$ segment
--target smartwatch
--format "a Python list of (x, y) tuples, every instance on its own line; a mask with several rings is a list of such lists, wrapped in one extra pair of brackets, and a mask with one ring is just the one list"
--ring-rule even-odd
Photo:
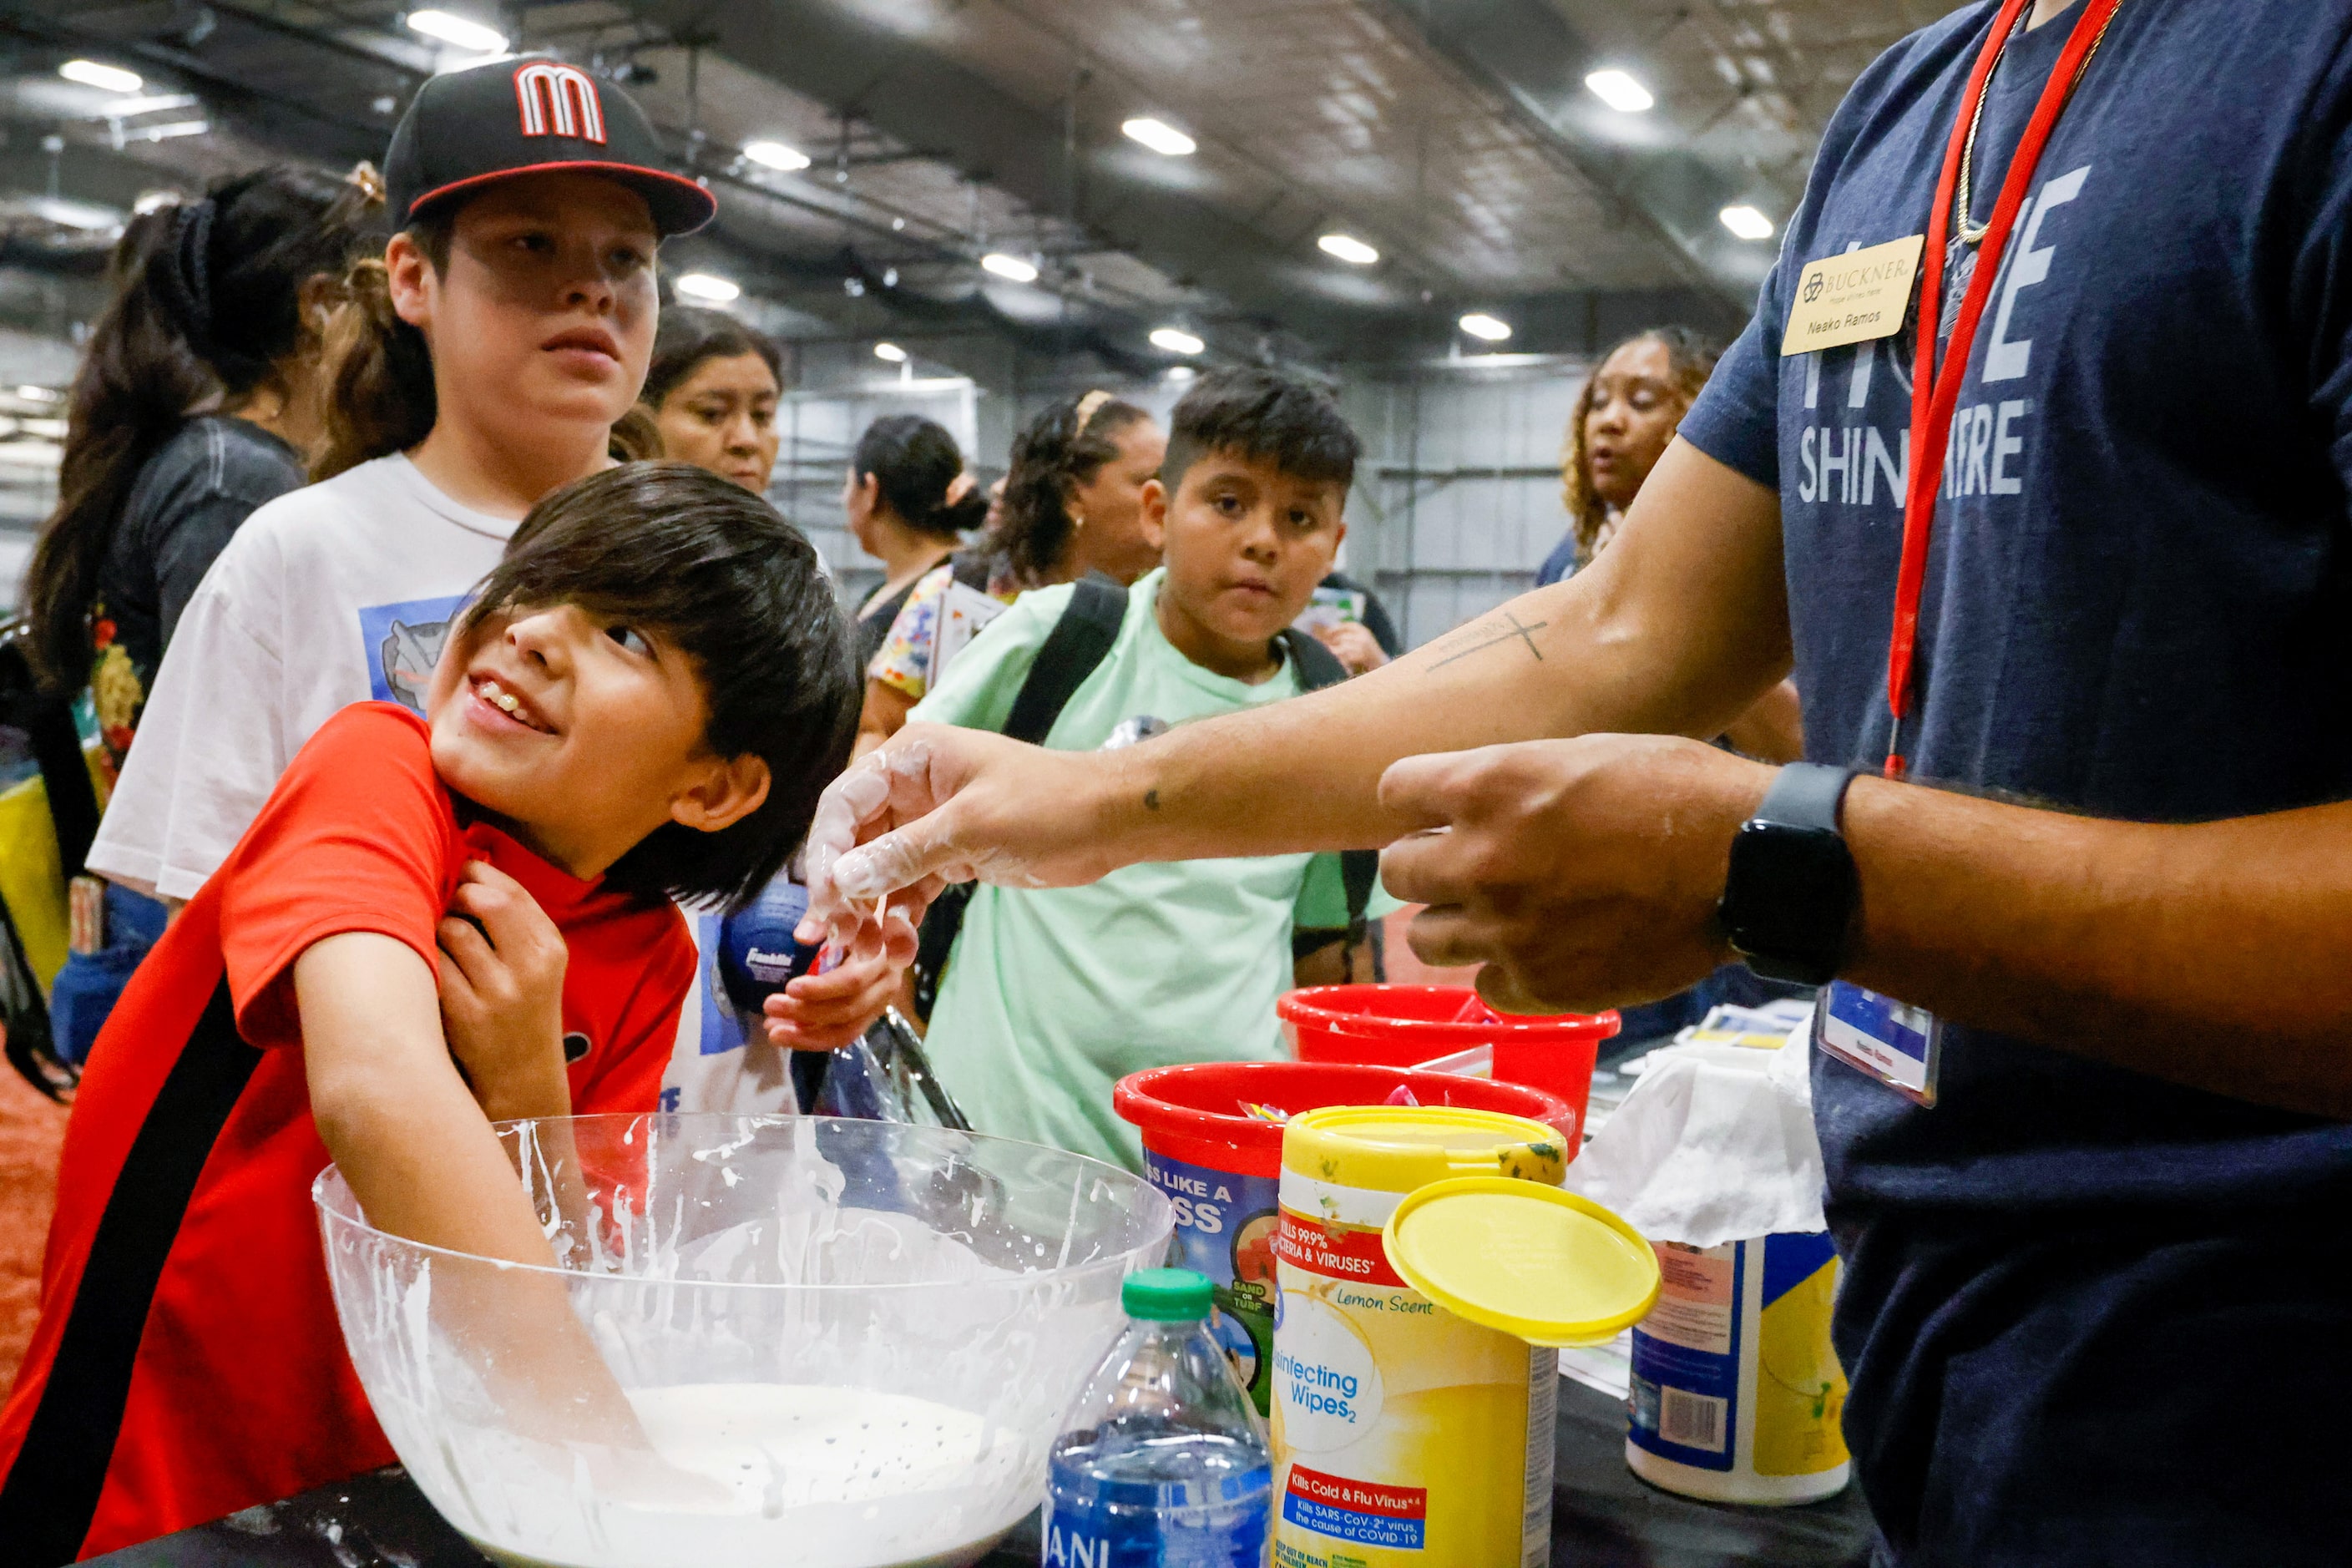
[(1817, 985), (1831, 982), (1842, 964), (1859, 897), (1856, 868), (1840, 828), (1841, 804), (1856, 769), (1799, 763), (1780, 767), (1758, 808), (1735, 837), (1718, 915), (1732, 948), (1754, 973), (1768, 979)]

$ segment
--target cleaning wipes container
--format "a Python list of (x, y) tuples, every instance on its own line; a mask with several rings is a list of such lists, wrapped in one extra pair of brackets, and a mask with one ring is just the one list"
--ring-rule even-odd
[(1589, 1146), (1570, 1179), (1575, 1188), (1621, 1212), (1657, 1246), (1664, 1287), (1653, 1312), (1633, 1328), (1627, 1466), (1645, 1480), (1672, 1491), (1718, 1502), (1790, 1505), (1830, 1496), (1846, 1485), (1850, 1466), (1839, 1423), (1848, 1384), (1829, 1340), (1839, 1264), (1822, 1220), (1822, 1163), (1810, 1113), (1807, 1048), (1802, 1032), (1775, 1050), (1719, 1044), (1683, 1044), (1651, 1054), (1633, 1091)]
[(1521, 1085), (1388, 1067), (1283, 1061), (1183, 1063), (1140, 1070), (1121, 1079), (1114, 1089), (1114, 1109), (1140, 1131), (1146, 1179), (1169, 1195), (1176, 1224), (1173, 1261), (1210, 1277), (1215, 1294), (1210, 1330), (1223, 1346), (1260, 1416), (1270, 1415), (1277, 1195), (1285, 1124), (1294, 1115), (1334, 1105), (1452, 1106), (1507, 1113), (1544, 1122), (1563, 1141), (1573, 1137), (1579, 1112), (1558, 1098)]
[(1654, 1254), (1637, 1234), (1591, 1202), (1558, 1190), (1565, 1152), (1554, 1129), (1519, 1117), (1454, 1108), (1342, 1107), (1296, 1115), (1285, 1127), (1275, 1257), (1277, 1289), (1275, 1335), (1276, 1568), (1536, 1568), (1549, 1560), (1557, 1345), (1603, 1342), (1649, 1309), (1659, 1282)]

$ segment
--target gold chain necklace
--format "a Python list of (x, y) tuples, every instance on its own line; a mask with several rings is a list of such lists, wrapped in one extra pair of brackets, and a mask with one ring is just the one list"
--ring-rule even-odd
[[(1978, 247), (1990, 231), (1990, 221), (1979, 226), (1972, 222), (1972, 163), (1986, 99), (1990, 97), (1991, 83), (2015, 34), (2014, 29), (2009, 38), (2004, 38), (1992, 72), (1988, 75), (1985, 89), (1978, 98), (1964, 146), (1956, 195), (1958, 235), (1964, 246)], [(2069, 100), (2095, 57), (2120, 5), (2105, 18), (2066, 90)]]

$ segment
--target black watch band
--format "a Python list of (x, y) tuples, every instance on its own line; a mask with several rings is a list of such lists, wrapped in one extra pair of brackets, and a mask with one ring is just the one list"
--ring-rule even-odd
[(1839, 826), (1843, 799), (1857, 770), (1800, 763), (1781, 767), (1757, 809), (1735, 837), (1718, 914), (1730, 944), (1754, 972), (1766, 978), (1815, 984), (1827, 984), (1842, 965), (1858, 899), (1858, 877)]

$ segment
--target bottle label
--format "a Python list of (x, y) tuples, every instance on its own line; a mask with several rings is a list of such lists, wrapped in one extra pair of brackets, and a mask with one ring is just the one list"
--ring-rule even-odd
[(1053, 1467), (1044, 1518), (1042, 1562), (1044, 1568), (1264, 1568), (1271, 1532), (1270, 1475), (1262, 1469), (1226, 1483), (1237, 1500), (1154, 1509), (1109, 1500), (1081, 1477), (1066, 1477), (1058, 1461)]

